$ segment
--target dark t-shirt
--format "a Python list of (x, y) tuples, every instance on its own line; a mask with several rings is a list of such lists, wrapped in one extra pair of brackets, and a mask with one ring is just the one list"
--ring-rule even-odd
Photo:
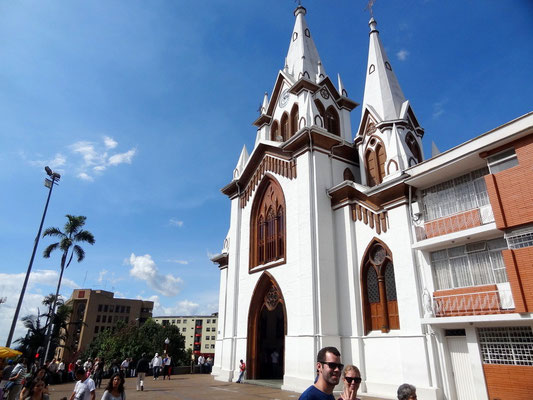
[(299, 400), (335, 400), (335, 397), (331, 394), (327, 394), (323, 392), (318, 389), (313, 385), (310, 386), (310, 387), (303, 392), (299, 398)]

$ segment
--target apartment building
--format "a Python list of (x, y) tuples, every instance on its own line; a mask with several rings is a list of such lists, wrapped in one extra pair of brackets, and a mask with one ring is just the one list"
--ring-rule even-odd
[(533, 309), (533, 184), (533, 112), (523, 116), (410, 169), (410, 178), (406, 180), (416, 201), (413, 205), (413, 248), (419, 268), (424, 299), (424, 316), (422, 320), (431, 335), (436, 337), (442, 362), (443, 380), (448, 387), (451, 398), (466, 399), (500, 398), (527, 399), (533, 392), (533, 338), (531, 313)]
[(153, 317), (153, 320), (162, 325), (173, 325), (177, 326), (180, 332), (185, 338), (185, 349), (192, 349), (194, 354), (214, 357), (217, 334), (218, 317), (218, 313), (214, 313), (210, 315), (200, 316), (159, 316)]
[(56, 349), (56, 356), (66, 360), (70, 360), (85, 349), (99, 332), (109, 329), (114, 330), (117, 322), (122, 321), (128, 324), (140, 325), (152, 316), (153, 302), (133, 299), (114, 298), (114, 293), (102, 290), (76, 289), (65, 303), (73, 308), (69, 321), (66, 343)]

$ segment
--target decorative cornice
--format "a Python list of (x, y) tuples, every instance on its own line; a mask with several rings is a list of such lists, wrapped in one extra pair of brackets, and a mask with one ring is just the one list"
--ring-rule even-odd
[(212, 262), (218, 264), (218, 268), (221, 270), (226, 268), (228, 267), (229, 259), (229, 254), (227, 253), (223, 253), (216, 255), (210, 259)]
[(295, 178), (297, 173), (296, 166), (296, 160), (285, 160), (273, 157), (269, 155), (265, 155), (256, 169), (240, 197), (240, 202), (241, 208), (244, 208), (257, 186), (267, 171), (287, 178), (291, 180)]

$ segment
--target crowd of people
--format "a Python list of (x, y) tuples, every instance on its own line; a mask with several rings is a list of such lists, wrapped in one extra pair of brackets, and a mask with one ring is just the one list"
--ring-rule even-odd
[(80, 360), (66, 364), (60, 359), (55, 359), (41, 366), (36, 362), (29, 366), (27, 358), (20, 357), (16, 363), (9, 359), (3, 366), (0, 362), (1, 379), (0, 386), (0, 400), (49, 400), (48, 388), (50, 384), (60, 384), (66, 382), (76, 382), (74, 390), (70, 398), (60, 400), (95, 400), (95, 390), (101, 387), (103, 381), (109, 377), (108, 382), (101, 400), (125, 400), (124, 383), (127, 377), (137, 377), (137, 390), (143, 390), (146, 376), (152, 374), (154, 380), (158, 380), (162, 375), (163, 380), (171, 378), (173, 365), (172, 358), (169, 354), (160, 355), (156, 352), (153, 358), (147, 360), (146, 353), (136, 362), (131, 358), (126, 358), (120, 363), (117, 359), (107, 362), (102, 358), (89, 358), (84, 362)]
[[(144, 353), (136, 363), (130, 358), (124, 359), (120, 364), (116, 359), (107, 364), (104, 359), (88, 359), (83, 363), (79, 360), (66, 366), (62, 360), (54, 360), (40, 367), (35, 362), (28, 372), (28, 361), (22, 356), (15, 364), (11, 360), (3, 367), (0, 388), (0, 400), (49, 400), (48, 385), (71, 380), (76, 382), (70, 399), (64, 398), (60, 400), (96, 400), (95, 390), (101, 387), (102, 381), (109, 376), (109, 380), (105, 388), (101, 400), (127, 400), (124, 386), (125, 378), (137, 376), (136, 391), (143, 391), (145, 378), (151, 371), (154, 380), (170, 378), (172, 373), (172, 358), (166, 354), (162, 356), (157, 353), (150, 360)], [(342, 365), (340, 352), (334, 347), (325, 347), (317, 354), (316, 369), (317, 375), (314, 383), (300, 395), (299, 400), (335, 400), (333, 393), (335, 387), (343, 380), (343, 390), (337, 400), (358, 400), (357, 393), (362, 380), (360, 371), (355, 365)], [(397, 396), (399, 400), (417, 400), (416, 387), (406, 383), (398, 387)], [(237, 383), (242, 383), (246, 368), (244, 361), (240, 360), (240, 372)], [(202, 367), (212, 364), (212, 359), (200, 356), (197, 363)]]

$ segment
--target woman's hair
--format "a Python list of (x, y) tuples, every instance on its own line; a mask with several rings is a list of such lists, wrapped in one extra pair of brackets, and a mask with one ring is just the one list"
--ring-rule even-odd
[(398, 400), (408, 400), (410, 396), (414, 395), (416, 392), (416, 387), (412, 385), (405, 383), (401, 385), (400, 385), (397, 391), (397, 394)]
[(360, 371), (356, 366), (352, 365), (346, 365), (343, 372), (343, 377), (345, 377), (347, 372), (354, 371), (360, 376)]
[(124, 380), (121, 374), (120, 373), (116, 373), (112, 375), (105, 389), (106, 390), (110, 393), (113, 389), (113, 382), (114, 378), (118, 376), (120, 380), (119, 387), (118, 385), (118, 390), (120, 393), (124, 392)]
[(29, 395), (27, 396), (33, 396), (35, 387), (38, 385), (36, 384), (42, 383), (44, 389), (45, 384), (46, 383), (42, 380), (38, 378), (34, 378), (36, 379), (33, 379), (30, 385), (29, 390)]

